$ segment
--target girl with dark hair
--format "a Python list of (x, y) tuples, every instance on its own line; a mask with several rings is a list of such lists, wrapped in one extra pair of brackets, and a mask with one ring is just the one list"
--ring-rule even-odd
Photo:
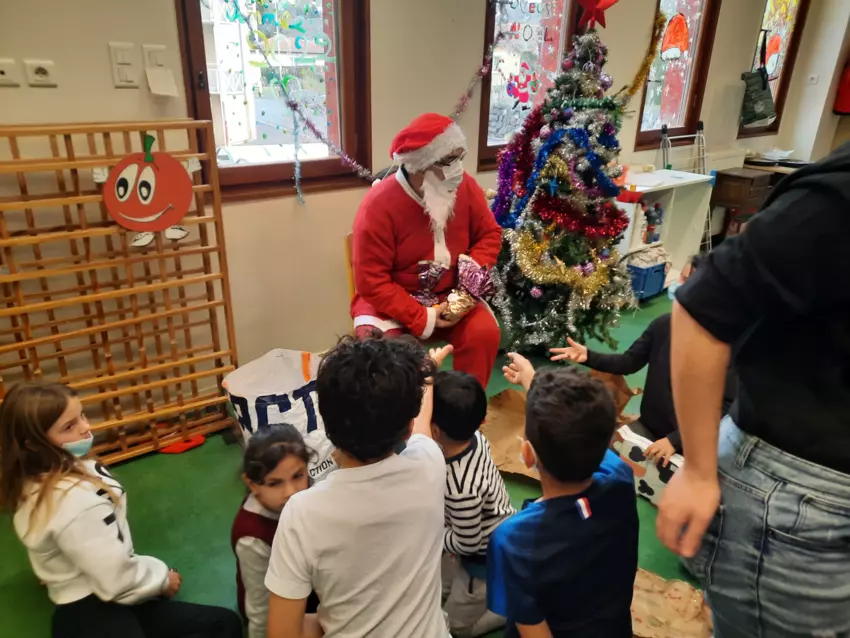
[[(281, 512), (292, 495), (309, 487), (308, 463), (314, 454), (295, 427), (288, 424), (280, 424), (255, 434), (247, 444), (243, 464), (243, 479), (250, 490), (234, 520), (231, 537), (232, 546), (237, 559), (237, 584), (239, 608), (248, 626), (248, 638), (265, 638), (267, 619), (269, 594), (264, 582), (269, 563), (272, 545)], [(315, 613), (319, 602), (314, 594), (308, 599), (307, 613)]]
[(14, 513), (14, 528), (28, 551), (35, 575), (44, 584), (55, 607), (52, 622), (52, 638), (151, 638), (163, 636), (204, 636), (210, 638), (238, 638), (243, 634), (237, 614), (226, 609), (169, 600), (179, 589), (183, 578), (158, 558), (135, 553), (127, 518), (127, 502), (124, 488), (98, 460), (88, 457), (94, 440), (81, 402), (72, 389), (60, 384), (25, 383), (14, 386), (5, 396), (0, 411), (0, 507)]

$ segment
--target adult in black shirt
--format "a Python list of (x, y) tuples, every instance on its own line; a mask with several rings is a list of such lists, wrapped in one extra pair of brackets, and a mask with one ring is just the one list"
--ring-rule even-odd
[[(620, 375), (634, 374), (648, 364), (648, 369), (641, 402), (639, 421), (630, 425), (632, 431), (655, 442), (645, 450), (646, 457), (651, 460), (661, 459), (666, 467), (674, 453), (682, 453), (681, 439), (676, 418), (671, 387), (670, 362), (670, 314), (666, 313), (653, 320), (639, 338), (623, 354), (605, 354), (593, 351), (569, 338), (568, 348), (552, 348), (552, 361), (570, 360), (601, 372)], [(727, 414), (737, 392), (737, 380), (734, 369), (730, 366), (726, 379), (723, 403), (723, 414)], [(680, 283), (684, 283), (702, 262), (703, 256), (693, 256), (681, 274)]]
[[(687, 557), (705, 585), (714, 615), (717, 636), (840, 636), (850, 630), (850, 249), (850, 144), (845, 144), (824, 160), (796, 172), (779, 183), (742, 235), (725, 241), (678, 292), (672, 315), (672, 380), (674, 400), (687, 463), (669, 482), (659, 507), (656, 532), (667, 546)], [(739, 397), (730, 415), (718, 428), (725, 370), (732, 357), (739, 377)]]

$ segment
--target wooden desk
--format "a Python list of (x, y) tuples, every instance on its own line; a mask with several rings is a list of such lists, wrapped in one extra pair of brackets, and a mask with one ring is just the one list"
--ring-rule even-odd
[(720, 170), (716, 174), (716, 181), (711, 200), (712, 207), (718, 206), (736, 209), (746, 213), (757, 210), (769, 192), (771, 185), (772, 172), (755, 170), (749, 167)]
[(722, 233), (724, 237), (740, 233), (746, 223), (759, 208), (772, 188), (771, 181), (775, 175), (772, 171), (752, 170), (757, 167), (744, 166), (743, 168), (729, 169), (717, 172), (715, 186), (712, 196), (711, 207), (723, 207), (727, 209)]
[(778, 174), (786, 175), (791, 174), (795, 172), (800, 169), (795, 168), (779, 166), (761, 166), (748, 164), (744, 163), (744, 168), (767, 172)]

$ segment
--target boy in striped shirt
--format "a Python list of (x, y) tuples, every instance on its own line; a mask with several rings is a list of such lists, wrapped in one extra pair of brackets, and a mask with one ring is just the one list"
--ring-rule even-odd
[(515, 513), (503, 481), (491, 457), (489, 444), (478, 428), (486, 417), (487, 401), (483, 388), (472, 375), (457, 371), (438, 373), (435, 380), (432, 434), (441, 447), (446, 461), (445, 521), (443, 575), (444, 593), (448, 593), (445, 608), (454, 638), (466, 638), (486, 634), (504, 625), (505, 619), (486, 610), (486, 554), (490, 535), (503, 520)]
[(526, 466), (539, 470), (543, 498), (526, 502), (521, 512), (501, 526), (492, 536), (488, 552), (488, 609), (507, 617), (508, 627), (504, 638), (632, 638), (630, 607), (637, 564), (638, 521), (631, 469), (608, 448), (616, 426), (616, 408), (603, 383), (571, 368), (545, 369), (536, 374), (529, 360), (512, 352), (510, 365), (503, 370), (507, 379), (528, 389), (525, 434), (520, 453)]

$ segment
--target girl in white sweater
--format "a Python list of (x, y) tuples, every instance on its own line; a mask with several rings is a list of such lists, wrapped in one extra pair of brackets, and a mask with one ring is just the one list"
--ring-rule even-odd
[(80, 401), (71, 389), (59, 384), (46, 385), (29, 383), (17, 385), (7, 393), (0, 408), (0, 506), (14, 512), (14, 528), (27, 550), (36, 576), (44, 583), (55, 606), (51, 633), (54, 638), (241, 638), (242, 632), (239, 617), (231, 610), (168, 600), (180, 590), (181, 576), (157, 558), (135, 554), (126, 514), (126, 495), (123, 488), (97, 460), (81, 460), (88, 454), (94, 441)]

